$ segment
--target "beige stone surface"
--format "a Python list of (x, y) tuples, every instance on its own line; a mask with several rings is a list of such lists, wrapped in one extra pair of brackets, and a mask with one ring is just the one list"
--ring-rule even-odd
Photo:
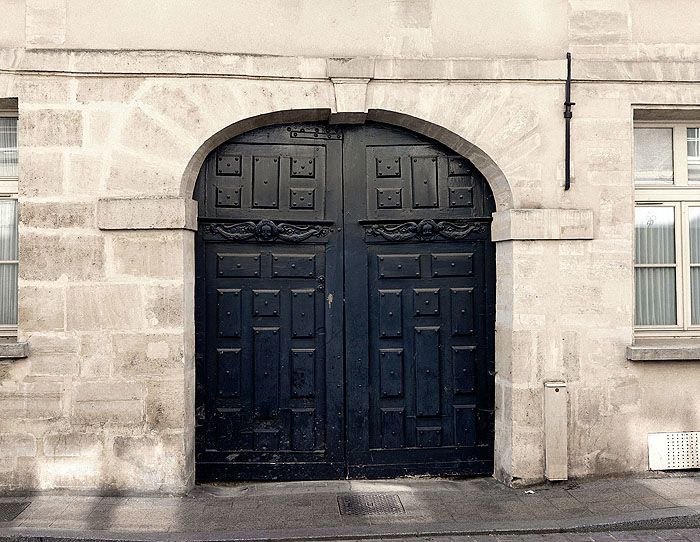
[(25, 38), (28, 46), (42, 47), (63, 45), (66, 41), (68, 4), (66, 0), (25, 0), (26, 33)]
[(588, 209), (578, 210), (556, 209), (512, 209), (494, 213), (491, 236), (493, 241), (520, 240), (533, 240), (594, 239), (593, 211)]
[(56, 197), (62, 194), (64, 163), (63, 153), (59, 150), (47, 150), (27, 147), (22, 152), (22, 166), (19, 172), (19, 190), (21, 195), (28, 197)]
[(170, 333), (124, 333), (112, 335), (113, 346), (116, 354), (116, 366), (115, 371), (119, 376), (127, 378), (140, 378), (146, 376), (169, 378), (176, 376), (183, 376), (184, 356), (181, 331)]
[(136, 278), (140, 277), (147, 278), (176, 279), (183, 276), (182, 258), (183, 250), (181, 229), (166, 233), (157, 231), (139, 232), (130, 232), (126, 234), (113, 234), (108, 237), (109, 253), (109, 262), (112, 275), (119, 277), (129, 276)]
[(24, 145), (30, 147), (61, 147), (80, 146), (83, 138), (83, 119), (82, 114), (79, 110), (69, 109), (64, 110), (56, 109), (40, 109), (38, 110), (27, 110), (23, 112), (18, 130), (18, 137), (22, 139)]
[(51, 332), (63, 331), (65, 327), (65, 287), (49, 285), (35, 286), (24, 284), (19, 290), (19, 321), (22, 329), (28, 332), (36, 331)]
[(105, 282), (87, 285), (83, 284), (68, 286), (66, 293), (66, 309), (67, 313), (66, 328), (70, 331), (85, 331), (108, 330), (139, 329), (143, 324), (143, 302), (140, 289), (136, 284), (114, 284)]
[(0, 433), (0, 457), (13, 457), (34, 456), (36, 453), (36, 442), (34, 437), (29, 434), (24, 434)]
[(14, 47), (25, 42), (25, 0), (4, 0), (0, 5), (2, 9), (3, 13), (4, 24), (0, 28), (0, 48), (5, 47)]
[(104, 452), (104, 448), (102, 439), (100, 433), (84, 432), (68, 432), (70, 433), (47, 434), (43, 440), (43, 450), (45, 456), (52, 457), (100, 457)]
[(74, 228), (93, 229), (95, 225), (95, 203), (75, 203), (55, 200), (46, 202), (35, 202), (27, 201), (22, 204), (20, 210), (20, 219), (22, 223), (34, 228), (50, 230), (55, 230), (61, 228)]
[[(143, 49), (187, 49), (203, 51), (242, 52), (252, 54), (348, 56), (481, 56), (490, 51), (502, 55), (513, 49), (521, 49), (525, 55), (554, 55), (566, 38), (566, 4), (551, 0), (517, 0), (485, 10), (480, 2), (417, 0), (409, 2), (384, 0), (358, 0), (351, 3), (335, 0), (320, 5), (307, 0), (298, 0), (284, 6), (273, 0), (246, 1), (233, 5), (223, 0), (208, 1), (204, 10), (201, 3), (156, 1), (148, 8), (133, 0), (127, 0), (119, 9), (108, 1), (71, 0), (66, 26), (66, 44), (73, 47), (114, 49), (124, 47), (133, 49), (137, 43)], [(123, 21), (127, 12), (130, 23), (120, 25), (119, 33), (115, 31), (115, 21)], [(260, 13), (265, 13), (265, 32), (260, 32)], [(305, 39), (298, 40), (296, 30), (305, 29)], [(157, 27), (168, 27), (170, 32), (152, 32)], [(479, 28), (480, 39), (474, 38), (471, 28)]]
[[(229, 138), (266, 124), (324, 120), (382, 122), (425, 134), (470, 159), (488, 179), (498, 204), (492, 232), (497, 240), (495, 475), (514, 485), (541, 481), (544, 475), (543, 381), (561, 379), (568, 383), (569, 474), (574, 477), (646, 471), (646, 433), (700, 428), (700, 363), (680, 360), (641, 364), (626, 359), (633, 337), (632, 117), (634, 107), (699, 109), (700, 14), (698, 2), (651, 0), (544, 0), (495, 3), (424, 0), (365, 2), (244, 2), (234, 9), (228, 2), (152, 4), (78, 0), (0, 0), (7, 25), (0, 25), (0, 97), (19, 98), (20, 190), (20, 340), (29, 341), (30, 358), (0, 364), (0, 490), (57, 488), (180, 491), (192, 486), (194, 473), (194, 233), (197, 207), (191, 199), (198, 172), (207, 154)], [(574, 52), (572, 188), (563, 191), (563, 84), (565, 50)], [(266, 12), (266, 32), (260, 32), (259, 12)]]
[(20, 260), (31, 261), (32, 265), (20, 266), (20, 279), (31, 280), (51, 281), (62, 280), (83, 280), (98, 279), (104, 276), (104, 263), (105, 259), (104, 240), (101, 236), (82, 231), (72, 232), (54, 233), (54, 229), (33, 229), (25, 223), (21, 223)]

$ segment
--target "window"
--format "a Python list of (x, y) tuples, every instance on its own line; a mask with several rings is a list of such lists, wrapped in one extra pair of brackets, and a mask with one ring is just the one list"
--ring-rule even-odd
[(635, 326), (640, 335), (671, 335), (679, 333), (700, 335), (700, 123), (671, 123), (650, 122), (635, 124), (634, 133), (635, 227)]
[(17, 328), (18, 264), (18, 234), (17, 230), (18, 216), (17, 210), (18, 164), (17, 131), (17, 116), (16, 111), (6, 111), (0, 110), (0, 336), (15, 336)]

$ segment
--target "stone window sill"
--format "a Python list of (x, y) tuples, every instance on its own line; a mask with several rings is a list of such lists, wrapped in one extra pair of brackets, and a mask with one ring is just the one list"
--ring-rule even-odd
[(6, 360), (26, 358), (29, 355), (28, 342), (0, 342), (0, 360)]
[(633, 361), (700, 361), (700, 336), (699, 338), (677, 339), (637, 339), (633, 345), (627, 347), (626, 351), (627, 359)]

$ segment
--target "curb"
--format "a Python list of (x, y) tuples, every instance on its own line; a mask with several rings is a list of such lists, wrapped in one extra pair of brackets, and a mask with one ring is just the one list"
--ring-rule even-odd
[(465, 525), (453, 524), (434, 524), (403, 526), (399, 525), (363, 526), (348, 528), (320, 528), (265, 531), (193, 532), (146, 532), (76, 531), (41, 529), (8, 528), (0, 530), (0, 542), (217, 542), (249, 542), (266, 541), (285, 542), (382, 539), (408, 539), (422, 537), (452, 537), (456, 536), (548, 534), (576, 532), (581, 533), (615, 531), (682, 529), (700, 527), (700, 514), (694, 510), (673, 508), (675, 515), (665, 515), (649, 511), (610, 517), (603, 520), (599, 518), (584, 518), (569, 520), (547, 520), (536, 522), (504, 522)]

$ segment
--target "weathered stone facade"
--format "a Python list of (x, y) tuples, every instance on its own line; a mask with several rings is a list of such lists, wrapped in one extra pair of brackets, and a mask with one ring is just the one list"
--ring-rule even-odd
[[(224, 140), (256, 127), (290, 121), (362, 122), (365, 118), (405, 127), (440, 141), (473, 161), (491, 184), (498, 206), (492, 229), (497, 246), (496, 387), (496, 476), (507, 482), (533, 482), (544, 478), (543, 382), (560, 379), (568, 383), (569, 475), (580, 476), (645, 471), (647, 432), (700, 430), (700, 364), (692, 361), (629, 362), (625, 350), (634, 340), (632, 127), (635, 108), (686, 109), (697, 117), (700, 100), (700, 11), (695, 1), (625, 0), (519, 1), (507, 9), (487, 3), (404, 1), (270, 4), (213, 2), (203, 9), (179, 4), (167, 13), (134, 3), (116, 13), (111, 3), (68, 0), (3, 0), (0, 9), (8, 22), (0, 32), (0, 98), (18, 98), (20, 161), (20, 340), (29, 342), (29, 357), (0, 363), (0, 490), (64, 488), (182, 492), (194, 484), (194, 234), (197, 210), (191, 198), (197, 174), (206, 155)], [(565, 51), (574, 55), (573, 188), (563, 191)]]

